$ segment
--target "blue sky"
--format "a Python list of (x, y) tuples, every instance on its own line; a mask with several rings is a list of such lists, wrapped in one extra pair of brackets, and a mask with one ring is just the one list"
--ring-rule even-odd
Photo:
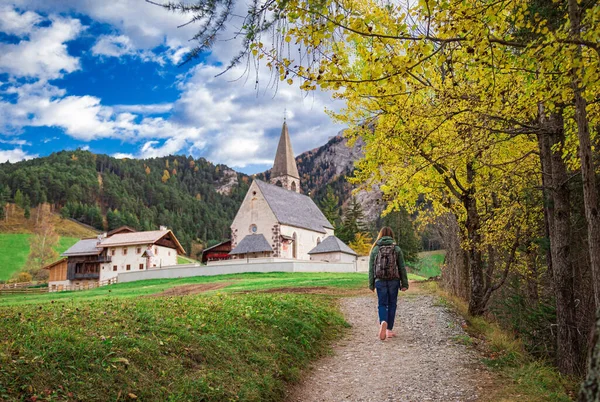
[[(216, 163), (224, 163), (246, 173), (263, 171), (271, 166), (285, 110), (295, 154), (320, 146), (342, 128), (330, 121), (323, 109), (338, 109), (328, 93), (318, 92), (307, 94), (284, 83), (276, 89), (269, 85), (273, 78), (267, 69), (258, 71), (259, 87), (255, 87), (255, 72), (244, 74), (245, 66), (241, 66), (220, 77), (215, 77), (239, 49), (236, 40), (218, 41), (215, 47), (198, 61), (178, 67), (178, 63), (193, 44), (188, 41), (198, 27), (176, 28), (187, 19), (140, 0), (5, 0), (0, 3), (0, 161), (16, 161), (46, 155), (59, 150), (81, 148), (118, 157), (142, 158), (178, 154), (201, 156)], [(225, 32), (222, 39), (232, 39)]]

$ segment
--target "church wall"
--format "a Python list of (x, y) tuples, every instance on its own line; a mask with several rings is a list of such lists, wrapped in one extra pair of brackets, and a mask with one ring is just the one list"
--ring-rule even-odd
[(352, 262), (356, 261), (356, 257), (349, 254), (343, 253), (339, 252), (322, 253), (316, 254), (311, 254), (311, 261), (334, 262)]
[[(297, 249), (297, 259), (306, 260), (310, 260), (310, 255), (307, 253), (317, 246), (317, 238), (321, 241), (326, 237), (333, 234), (333, 230), (327, 229), (327, 233), (321, 233), (306, 229), (285, 225), (281, 225), (280, 230), (282, 234), (290, 237), (294, 237), (294, 232), (296, 235)], [(288, 258), (293, 258), (293, 242), (288, 248)]]
[(256, 234), (263, 234), (275, 252), (274, 256), (278, 257), (279, 231), (279, 225), (273, 213), (257, 185), (254, 181), (248, 191), (236, 216), (231, 224), (232, 241), (231, 248), (235, 248), (240, 241), (246, 236), (252, 233), (252, 225), (256, 225)]

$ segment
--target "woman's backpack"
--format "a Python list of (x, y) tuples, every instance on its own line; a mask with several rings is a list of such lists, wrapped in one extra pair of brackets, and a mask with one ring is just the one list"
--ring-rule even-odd
[(375, 260), (375, 278), (378, 279), (388, 280), (393, 279), (399, 279), (399, 274), (397, 264), (397, 255), (395, 250), (396, 246), (393, 244), (391, 245), (385, 245), (379, 246), (379, 250)]

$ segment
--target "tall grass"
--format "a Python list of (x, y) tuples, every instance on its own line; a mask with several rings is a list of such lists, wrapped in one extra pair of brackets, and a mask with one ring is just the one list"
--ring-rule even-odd
[(445, 255), (445, 250), (436, 250), (438, 251), (423, 252), (419, 253), (419, 260), (414, 263), (407, 263), (408, 268), (410, 272), (419, 276), (426, 278), (430, 278), (438, 276), (441, 274), (441, 267), (444, 261)]
[(578, 380), (561, 376), (553, 365), (547, 362), (535, 359), (526, 353), (522, 341), (504, 330), (496, 323), (488, 321), (485, 317), (473, 317), (468, 314), (468, 306), (463, 300), (453, 296), (443, 290), (435, 283), (425, 283), (424, 287), (432, 291), (449, 303), (465, 318), (467, 325), (465, 329), (470, 336), (481, 340), (486, 357), (482, 360), (487, 366), (496, 371), (507, 380), (493, 400), (521, 400), (531, 402), (553, 401), (560, 402), (571, 401), (576, 392), (578, 385)]

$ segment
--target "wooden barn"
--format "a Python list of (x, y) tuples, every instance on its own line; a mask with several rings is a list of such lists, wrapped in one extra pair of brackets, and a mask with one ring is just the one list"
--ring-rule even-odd
[(227, 260), (231, 258), (229, 252), (232, 250), (231, 245), (231, 239), (226, 241), (218, 244), (211, 247), (205, 249), (202, 253), (202, 263), (205, 264), (209, 261)]

